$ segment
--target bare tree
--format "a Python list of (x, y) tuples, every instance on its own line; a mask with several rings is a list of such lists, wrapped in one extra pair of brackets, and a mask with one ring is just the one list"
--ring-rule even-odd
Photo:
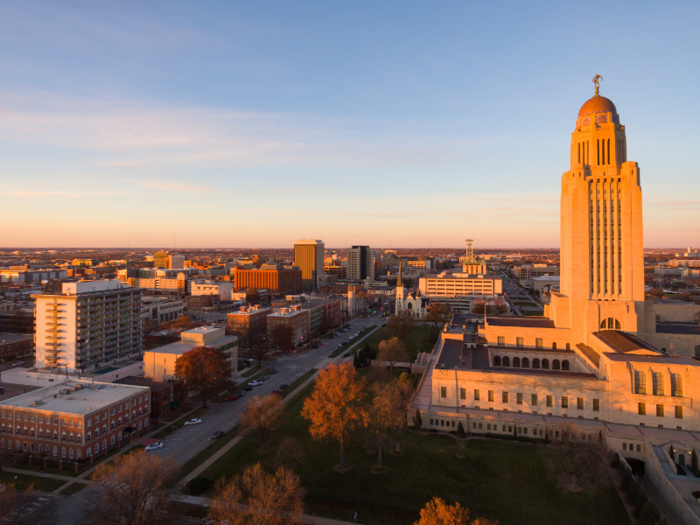
[(259, 463), (246, 469), (242, 476), (236, 478), (228, 484), (220, 483), (218, 493), (211, 506), (211, 515), (217, 522), (228, 521), (230, 525), (288, 525), (300, 523), (303, 512), (303, 501), (304, 493), (298, 477), (289, 469), (281, 467), (273, 474), (266, 473)]
[(141, 451), (125, 455), (117, 456), (113, 461), (99, 465), (93, 475), (93, 485), (90, 490), (95, 493), (86, 501), (85, 516), (90, 522), (102, 525), (154, 525), (171, 523), (172, 519), (167, 513), (173, 495), (178, 472), (178, 468), (172, 460), (165, 460), (156, 455)]
[(404, 342), (413, 325), (414, 319), (410, 311), (404, 310), (397, 315), (391, 315), (387, 322), (386, 326), (388, 330), (393, 336), (397, 337)]
[(407, 424), (407, 413), (414, 390), (413, 385), (407, 375), (404, 372), (399, 379), (393, 380), (389, 383), (378, 385), (375, 388), (374, 402), (375, 406), (381, 406), (383, 414), (385, 414), (387, 426), (393, 435), (396, 448), (395, 449), (395, 454), (401, 454), (401, 435), (403, 427)]
[(575, 425), (568, 423), (560, 430), (561, 438), (546, 445), (541, 445), (540, 455), (551, 476), (560, 490), (564, 493), (567, 489), (574, 492), (582, 490), (592, 494), (600, 487), (600, 483), (608, 480), (607, 467), (608, 462), (607, 451), (597, 440), (590, 441), (586, 439), (586, 435), (579, 432)]
[(380, 342), (378, 346), (379, 353), (378, 354), (378, 359), (389, 363), (391, 368), (392, 378), (393, 376), (393, 367), (396, 362), (406, 362), (410, 359), (405, 346), (402, 340), (397, 337), (394, 337), (390, 339)]
[(254, 396), (249, 400), (245, 412), (240, 421), (241, 427), (256, 437), (260, 442), (260, 450), (265, 450), (265, 444), (270, 435), (279, 425), (281, 414), (282, 397), (278, 395), (271, 395), (264, 397)]

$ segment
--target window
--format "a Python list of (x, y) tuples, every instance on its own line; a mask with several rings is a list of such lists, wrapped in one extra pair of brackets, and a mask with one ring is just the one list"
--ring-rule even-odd
[(493, 402), (494, 400), (494, 392), (493, 390), (489, 390), (488, 393), (488, 400), (489, 402)]
[(664, 405), (662, 404), (657, 404), (656, 407), (656, 413), (657, 417), (664, 417)]
[(508, 403), (508, 392), (502, 392), (502, 402), (504, 403)]
[[(476, 389), (474, 391), (474, 400), (476, 401), (480, 401), (480, 390)], [(466, 397), (466, 390), (464, 389), (462, 390), (465, 390), (465, 395), (464, 400)]]
[(509, 357), (505, 356), (502, 359), (502, 366), (505, 367), (509, 367), (510, 365), (510, 361)]
[(568, 408), (568, 396), (562, 396), (561, 400), (561, 404), (562, 408)]
[(611, 318), (607, 318), (601, 322), (600, 328), (603, 329), (608, 329), (613, 330), (611, 329), (619, 330), (621, 329), (621, 325), (619, 321), (617, 319)]
[(74, 450), (71, 448), (69, 451), (69, 458), (72, 459), (73, 459), (74, 455)]
[(513, 360), (513, 367), (515, 367), (519, 368), (520, 366), (520, 358), (516, 357)]
[(495, 356), (493, 362), (493, 366), (501, 366), (501, 357), (499, 356)]
[(580, 410), (584, 410), (584, 398), (579, 398), (581, 397), (577, 398), (577, 409)]
[(517, 404), (521, 405), (522, 403), (523, 405), (523, 395), (522, 393), (518, 393), (516, 394), (517, 400)]
[(658, 372), (652, 373), (653, 391), (653, 395), (658, 396), (664, 396), (664, 379), (663, 374)]
[(567, 371), (570, 369), (570, 365), (568, 360), (563, 360), (562, 363), (562, 370)]
[(524, 368), (529, 368), (529, 360), (526, 356), (525, 358), (523, 358), (521, 362), (521, 366)]
[(593, 411), (598, 412), (600, 409), (600, 400), (598, 399), (593, 399)]
[(521, 337), (516, 337), (516, 346), (519, 347), (523, 347), (524, 345), (524, 339)]
[(537, 394), (531, 394), (531, 405), (536, 406), (538, 403), (538, 398)]
[(626, 451), (627, 449), (627, 443), (625, 442), (623, 442), (623, 451)]
[(542, 362), (542, 369), (549, 369), (549, 363), (548, 359), (543, 359)]
[(646, 404), (644, 403), (638, 403), (638, 414), (641, 415), (646, 415)]
[(541, 338), (536, 338), (535, 344), (536, 348), (543, 348), (543, 339)]
[(446, 398), (447, 396), (447, 391), (446, 387), (441, 387), (441, 398)]
[(646, 394), (646, 375), (644, 371), (639, 370), (635, 370), (634, 375), (634, 390), (635, 394)]
[(540, 369), (540, 359), (536, 358), (532, 360), (532, 368), (535, 369)]
[(683, 407), (681, 406), (676, 406), (675, 409), (675, 417), (678, 419), (682, 419), (683, 417)]
[(560, 370), (560, 364), (559, 360), (554, 359), (552, 363), (552, 370)]
[(92, 439), (92, 434), (93, 433), (89, 432), (88, 431), (87, 436), (86, 442), (90, 442)]
[(503, 336), (498, 336), (498, 345), (500, 346), (504, 346), (505, 344), (505, 337)]
[(551, 395), (547, 395), (546, 398), (546, 406), (549, 407), (553, 407), (553, 396)]
[(671, 373), (671, 395), (674, 397), (682, 397), (683, 395), (682, 382), (682, 378), (680, 374), (676, 373)]

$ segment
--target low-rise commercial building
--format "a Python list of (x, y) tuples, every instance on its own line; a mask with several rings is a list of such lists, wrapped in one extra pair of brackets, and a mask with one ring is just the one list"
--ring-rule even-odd
[(150, 410), (150, 391), (148, 387), (69, 380), (0, 402), (0, 450), (28, 453), (38, 457), (47, 457), (75, 461), (103, 454), (109, 450), (117, 447), (134, 434), (144, 433), (149, 428)]
[(212, 295), (217, 296), (220, 301), (230, 301), (234, 285), (232, 282), (224, 281), (198, 280), (194, 280), (191, 284), (191, 296), (205, 296)]
[(158, 324), (174, 320), (184, 314), (184, 302), (180, 299), (173, 299), (166, 297), (159, 297), (147, 296), (141, 298), (141, 318), (145, 321), (147, 320)]
[(267, 330), (267, 325), (266, 318), (273, 312), (272, 308), (265, 308), (255, 304), (254, 306), (242, 307), (236, 312), (227, 314), (227, 322), (230, 332), (248, 341), (252, 337), (265, 334)]
[(0, 363), (5, 361), (12, 360), (23, 357), (29, 357), (34, 355), (34, 337), (30, 334), (23, 334), (0, 332)]

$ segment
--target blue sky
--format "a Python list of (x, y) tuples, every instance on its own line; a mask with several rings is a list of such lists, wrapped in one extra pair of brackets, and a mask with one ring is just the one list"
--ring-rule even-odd
[(561, 174), (568, 169), (568, 147), (578, 109), (593, 93), (591, 78), (598, 72), (604, 77), (600, 92), (614, 101), (627, 129), (629, 158), (640, 163), (645, 207), (645, 246), (652, 247), (700, 246), (700, 171), (697, 160), (700, 80), (700, 2), (592, 2), (575, 6), (568, 2), (78, 2), (0, 2), (0, 222), (0, 246), (170, 246), (189, 247), (286, 247), (298, 238), (322, 238), (330, 248), (362, 243), (380, 247), (462, 246), (464, 237), (474, 238), (478, 247), (558, 247), (558, 203)]

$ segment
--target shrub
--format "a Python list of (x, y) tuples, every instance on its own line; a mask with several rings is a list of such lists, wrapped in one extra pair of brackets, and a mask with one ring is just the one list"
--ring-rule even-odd
[(661, 517), (657, 507), (653, 501), (647, 500), (642, 509), (639, 520), (639, 525), (657, 525), (657, 523)]
[(462, 422), (459, 422), (456, 433), (457, 438), (459, 439), (463, 439), (467, 436), (466, 435)]
[(626, 492), (629, 492), (633, 484), (634, 480), (634, 478), (630, 470), (625, 468), (625, 472), (623, 476), (621, 485), (622, 489)]
[(197, 496), (202, 494), (208, 491), (212, 486), (212, 481), (208, 478), (194, 478), (188, 482), (185, 488), (186, 492), (190, 495)]
[(641, 515), (642, 509), (649, 500), (645, 492), (643, 487), (640, 482), (640, 489), (637, 493), (634, 502), (634, 508), (633, 515), (638, 519)]
[(422, 418), (419, 410), (417, 410), (415, 415), (414, 418), (414, 428), (419, 431), (422, 427)]
[(629, 503), (634, 504), (636, 503), (638, 494), (643, 490), (642, 486), (638, 479), (634, 478), (634, 479), (630, 487), (627, 495), (627, 499)]

